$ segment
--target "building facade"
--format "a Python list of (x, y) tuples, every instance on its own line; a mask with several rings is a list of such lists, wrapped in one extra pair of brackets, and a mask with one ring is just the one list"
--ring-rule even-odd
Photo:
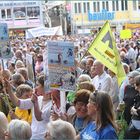
[(0, 1), (0, 22), (2, 23), (6, 23), (8, 24), (8, 28), (12, 31), (13, 30), (23, 31), (29, 28), (37, 27), (43, 25), (43, 18), (42, 9), (43, 11), (42, 5), (42, 1)]
[(70, 2), (71, 6), (71, 26), (73, 34), (74, 32), (78, 33), (82, 31), (82, 33), (83, 33), (89, 29), (96, 29), (104, 24), (106, 20), (110, 21), (111, 26), (115, 28), (115, 30), (120, 31), (118, 30), (122, 29), (128, 25), (132, 25), (129, 27), (140, 28), (140, 0), (131, 0), (133, 1), (125, 0), (97, 0), (89, 1), (81, 0), (79, 1), (72, 1)]

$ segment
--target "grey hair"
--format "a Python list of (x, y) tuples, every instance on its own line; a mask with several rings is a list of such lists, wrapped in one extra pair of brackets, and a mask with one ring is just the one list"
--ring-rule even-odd
[(89, 75), (85, 74), (81, 74), (78, 79), (78, 83), (84, 82), (87, 81), (91, 82), (91, 77)]
[(12, 120), (9, 124), (8, 128), (9, 136), (11, 140), (30, 140), (30, 139), (32, 135), (31, 128), (28, 122), (21, 120), (16, 119)]
[(74, 140), (76, 136), (76, 133), (74, 128), (73, 125), (68, 122), (64, 121), (60, 119), (57, 119), (59, 120), (49, 122), (47, 126), (48, 129), (51, 136), (51, 139), (49, 140)]
[(5, 131), (7, 131), (8, 125), (8, 121), (4, 113), (2, 112), (0, 112), (0, 140), (2, 137), (3, 139), (5, 135), (4, 134)]

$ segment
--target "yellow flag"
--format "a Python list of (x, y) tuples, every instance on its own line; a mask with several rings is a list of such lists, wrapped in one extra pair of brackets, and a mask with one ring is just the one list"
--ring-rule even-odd
[(115, 41), (113, 37), (113, 36), (108, 20), (104, 25), (95, 39), (91, 44), (88, 50), (91, 55), (92, 55), (103, 64), (109, 69), (116, 74), (116, 75), (118, 79), (118, 84), (120, 85), (125, 78), (126, 77), (124, 69), (120, 59), (120, 56), (116, 46)]

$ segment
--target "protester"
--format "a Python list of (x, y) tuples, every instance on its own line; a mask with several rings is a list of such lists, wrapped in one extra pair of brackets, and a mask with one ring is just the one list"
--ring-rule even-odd
[(132, 117), (128, 128), (125, 133), (124, 138), (125, 139), (132, 139), (139, 140), (140, 136), (140, 75), (139, 75), (135, 77), (135, 89), (139, 92), (135, 95), (134, 99), (134, 103), (132, 107), (131, 106), (131, 111)]
[(34, 106), (34, 110), (30, 111), (32, 112), (32, 124), (31, 122), (32, 135), (31, 140), (44, 140), (44, 137), (47, 130), (46, 129), (46, 125), (49, 121), (51, 111), (52, 103), (50, 99), (51, 98), (50, 94), (45, 94), (45, 91), (43, 94), (44, 80), (44, 75), (42, 75), (38, 78), (38, 82), (43, 85), (36, 87), (36, 89), (39, 93), (39, 90), (42, 94), (42, 96), (37, 97), (36, 93), (33, 93), (32, 101), (31, 99), (21, 99), (17, 98), (17, 96), (12, 92), (12, 88), (9, 82), (5, 80), (5, 84), (7, 92), (9, 95), (12, 102), (21, 109), (33, 109)]
[(87, 113), (87, 105), (89, 98), (91, 92), (90, 91), (85, 89), (80, 89), (82, 90), (77, 91), (75, 96), (74, 105), (76, 112), (72, 115), (68, 116), (67, 120), (71, 123), (72, 123), (77, 133), (77, 134), (83, 130), (91, 120), (91, 118)]
[(31, 127), (30, 127), (29, 123), (25, 122), (27, 121), (20, 120), (14, 119), (16, 120), (12, 120), (9, 124), (8, 129), (6, 135), (6, 140), (30, 140), (30, 139), (32, 135)]
[(8, 121), (4, 113), (2, 112), (0, 112), (0, 140), (5, 140), (5, 131), (7, 131), (8, 127)]
[[(24, 120), (31, 124), (32, 118), (31, 114), (31, 110), (30, 109), (26, 110), (23, 110), (18, 107), (16, 107), (15, 110), (16, 111), (10, 110), (9, 114), (11, 118), (11, 119), (15, 119)], [(21, 85), (17, 87), (16, 92), (16, 96), (20, 99), (27, 99), (31, 97), (32, 95), (33, 90), (30, 86), (25, 84), (21, 84)]]
[(59, 119), (58, 120), (49, 122), (47, 126), (48, 131), (49, 130), (46, 134), (45, 138), (47, 139), (45, 140), (75, 140), (76, 134), (76, 133), (73, 127), (69, 122), (63, 121)]
[(89, 102), (87, 106), (88, 108), (88, 115), (92, 116), (92, 119), (96, 121), (95, 122), (93, 121), (90, 122), (80, 134), (80, 135), (77, 136), (77, 139), (83, 140), (94, 139), (98, 140), (105, 139), (115, 139), (117, 140), (116, 126), (115, 121), (113, 109), (113, 104), (111, 100), (111, 97), (106, 93), (99, 91), (100, 92), (96, 91), (92, 94), (90, 94), (90, 97)]
[(93, 65), (94, 65), (95, 70), (97, 75), (93, 78), (92, 82), (95, 87), (96, 90), (101, 91), (105, 91), (109, 94), (111, 94), (112, 82), (112, 80), (109, 74), (107, 74), (105, 70), (105, 66), (100, 62), (97, 60), (95, 60)]
[(135, 70), (136, 71), (133, 71), (128, 74), (129, 80), (129, 86), (128, 84), (125, 88), (124, 95), (124, 99), (123, 99), (125, 104), (124, 115), (125, 121), (126, 119), (128, 126), (129, 124), (132, 116), (131, 113), (131, 109), (134, 103), (134, 98), (136, 95), (138, 91), (136, 90), (134, 86), (135, 82), (135, 77), (139, 75), (140, 75), (140, 74), (139, 72)]

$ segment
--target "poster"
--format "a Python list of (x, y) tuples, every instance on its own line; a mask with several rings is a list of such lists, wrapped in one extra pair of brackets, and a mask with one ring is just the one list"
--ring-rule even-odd
[(0, 23), (0, 43), (2, 41), (7, 42), (5, 41), (9, 41), (8, 31), (8, 27), (6, 23)]
[(7, 59), (12, 57), (11, 48), (9, 41), (8, 27), (6, 23), (0, 23), (0, 58)]
[(34, 83), (35, 82), (34, 73), (33, 64), (33, 60), (32, 55), (28, 54), (26, 54), (26, 63), (28, 74), (29, 79)]
[(75, 91), (76, 86), (75, 83), (75, 72), (74, 55), (74, 44), (72, 42), (58, 41), (49, 41), (47, 42), (48, 56), (48, 62), (49, 76), (50, 88), (55, 88), (60, 90)]
[(49, 81), (49, 77), (48, 64), (48, 56), (47, 49), (43, 54), (43, 68), (45, 76), (45, 81), (44, 85), (45, 89), (45, 93), (49, 91), (50, 89)]

